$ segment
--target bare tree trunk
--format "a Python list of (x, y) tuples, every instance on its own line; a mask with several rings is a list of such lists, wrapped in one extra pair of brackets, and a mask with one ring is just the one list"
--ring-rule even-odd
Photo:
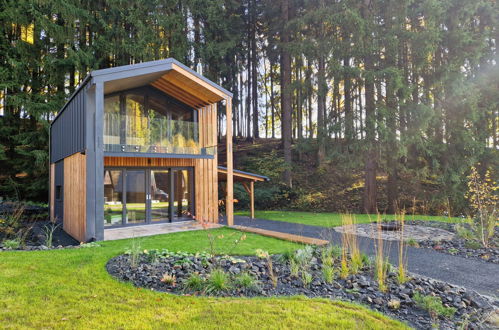
[(252, 97), (253, 119), (253, 138), (255, 139), (259, 138), (259, 120), (258, 97), (258, 75), (257, 71), (258, 63), (257, 53), (256, 36), (256, 0), (252, 0), (251, 15), (251, 52), (252, 60), (251, 58), (252, 68)]
[(323, 55), (319, 55), (318, 65), (318, 113), (317, 120), (318, 142), (318, 149), (317, 160), (319, 166), (323, 164), (325, 157), (326, 150), (325, 149), (325, 119), (324, 115), (326, 102), (326, 98), (327, 88), (325, 80), (325, 59)]
[[(365, 184), (363, 205), (365, 213), (377, 213), (377, 187), (376, 174), (378, 165), (377, 159), (378, 155), (376, 139), (375, 89), (374, 78), (371, 72), (374, 70), (373, 63), (373, 56), (370, 45), (371, 35), (364, 35), (365, 54), (364, 61), (366, 75), (364, 76), (365, 90), (365, 106), (366, 120), (365, 122), (367, 151), (365, 155)], [(370, 0), (365, 0), (362, 9), (362, 17), (369, 22), (373, 19), (372, 18), (369, 7)]]
[(291, 144), (292, 130), (291, 113), (292, 115), (291, 102), (291, 58), (289, 52), (286, 48), (290, 40), (290, 37), (288, 29), (286, 25), (289, 20), (289, 0), (282, 0), (281, 5), (281, 19), (282, 29), (281, 40), (282, 44), (281, 49), (281, 64), (280, 68), (281, 74), (281, 125), (284, 154), (284, 160), (287, 167), (284, 172), (284, 181), (288, 186), (292, 187), (292, 174), (291, 176), (292, 163)]

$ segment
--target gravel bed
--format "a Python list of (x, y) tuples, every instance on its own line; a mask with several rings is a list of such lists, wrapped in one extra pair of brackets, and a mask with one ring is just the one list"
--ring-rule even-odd
[[(499, 264), (499, 228), (495, 227), (495, 233), (492, 240), (492, 246), (488, 248), (482, 247), (478, 242), (472, 241), (468, 241), (456, 235), (452, 240), (444, 240), (440, 241), (428, 240), (419, 241), (416, 247), (429, 248), (442, 253), (461, 256), (461, 257), (475, 259), (496, 264)], [(457, 232), (455, 228), (456, 224), (430, 221), (414, 220), (416, 221), (406, 221), (407, 224), (414, 225), (418, 225), (444, 229), (455, 233)]]
[[(45, 238), (44, 227), (53, 225), (49, 220), (43, 220), (45, 221), (26, 222), (26, 226), (32, 226), (31, 230), (24, 244), (14, 250), (22, 250), (26, 251), (55, 249), (68, 248), (78, 248), (81, 243), (74, 239), (62, 229), (62, 222), (58, 225), (53, 234), (52, 243), (52, 247), (47, 247)], [(3, 239), (0, 238), (0, 251), (9, 251), (13, 249), (5, 247), (2, 245)]]
[[(361, 303), (373, 309), (405, 322), (418, 329), (430, 329), (435, 322), (427, 311), (417, 306), (414, 300), (416, 292), (425, 295), (432, 295), (440, 298), (444, 306), (456, 308), (456, 313), (450, 318), (439, 317), (437, 322), (441, 329), (456, 329), (464, 324), (470, 329), (491, 328), (484, 321), (490, 313), (497, 311), (497, 302), (459, 287), (425, 278), (412, 276), (406, 283), (398, 285), (396, 272), (389, 272), (387, 280), (387, 288), (385, 292), (380, 291), (371, 268), (367, 265), (357, 273), (342, 279), (337, 273), (332, 283), (326, 283), (322, 274), (321, 254), (316, 250), (309, 262), (307, 272), (312, 275), (312, 280), (305, 286), (300, 276), (292, 277), (289, 262), (278, 255), (272, 255), (273, 271), (277, 278), (277, 285), (274, 287), (268, 268), (267, 260), (252, 256), (228, 257), (220, 257), (212, 258), (204, 256), (161, 252), (159, 258), (151, 259), (150, 254), (141, 254), (135, 266), (131, 266), (131, 256), (126, 254), (115, 257), (107, 263), (106, 268), (111, 275), (119, 280), (132, 283), (138, 287), (181, 295), (207, 295), (207, 290), (201, 289), (194, 291), (186, 288), (186, 281), (193, 273), (197, 273), (206, 281), (213, 269), (220, 268), (235, 278), (242, 273), (250, 274), (258, 283), (257, 287), (251, 289), (234, 286), (227, 290), (215, 293), (216, 296), (231, 297), (281, 296), (302, 295), (310, 297), (321, 297)], [(164, 274), (175, 277), (174, 283), (161, 281)], [(340, 269), (340, 259), (334, 258), (334, 269)]]

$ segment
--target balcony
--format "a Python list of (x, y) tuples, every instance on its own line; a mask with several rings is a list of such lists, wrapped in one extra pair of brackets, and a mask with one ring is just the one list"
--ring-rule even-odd
[(104, 151), (112, 153), (172, 154), (181, 155), (213, 156), (216, 152), (216, 146), (201, 146), (199, 138), (199, 124), (195, 122), (177, 120), (173, 120), (160, 116), (156, 117), (134, 116), (124, 115), (113, 113), (104, 113)]

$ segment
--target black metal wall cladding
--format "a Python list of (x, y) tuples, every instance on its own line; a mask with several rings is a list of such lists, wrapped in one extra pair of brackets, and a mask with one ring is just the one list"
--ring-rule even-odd
[(62, 111), (52, 124), (51, 129), (51, 162), (54, 163), (71, 155), (85, 150), (85, 134), (86, 124), (85, 120), (86, 104), (86, 89), (85, 87), (78, 90), (76, 96), (75, 94), (61, 111)]

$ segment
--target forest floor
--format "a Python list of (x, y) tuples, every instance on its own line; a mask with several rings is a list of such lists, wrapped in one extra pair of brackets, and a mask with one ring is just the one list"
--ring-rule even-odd
[[(283, 184), (282, 179), (286, 165), (283, 160), (282, 144), (279, 139), (261, 139), (252, 140), (238, 139), (234, 142), (233, 156), (235, 169), (261, 174), (270, 178), (269, 182), (260, 182), (255, 185), (255, 205), (258, 210), (313, 210), (317, 212), (342, 212), (359, 213), (363, 211), (364, 187), (364, 157), (361, 153), (341, 153), (341, 143), (337, 146), (338, 150), (326, 158), (323, 164), (318, 165), (316, 145), (312, 142), (293, 143), (292, 187)], [(467, 210), (461, 202), (449, 200), (449, 193), (443, 185), (438, 174), (425, 175), (408, 170), (398, 172), (397, 185), (397, 203), (399, 208), (409, 214), (413, 213), (460, 216)], [(377, 208), (382, 213), (388, 213), (387, 179), (388, 175), (381, 165), (376, 174), (376, 192)], [(239, 208), (249, 208), (249, 197), (245, 190), (235, 184), (235, 195)], [(219, 164), (225, 166), (225, 146), (222, 142), (218, 147)]]
[(285, 298), (223, 298), (179, 296), (156, 292), (134, 287), (130, 284), (120, 282), (111, 277), (105, 267), (108, 260), (122, 253), (135, 243), (139, 243), (142, 249), (167, 248), (173, 251), (181, 250), (189, 252), (206, 251), (210, 249), (209, 232), (216, 237), (216, 250), (218, 254), (252, 255), (256, 248), (262, 248), (273, 254), (300, 248), (298, 244), (251, 234), (234, 247), (234, 236), (240, 233), (229, 229), (217, 229), (210, 231), (195, 231), (153, 236), (147, 238), (100, 242), (98, 247), (41, 251), (24, 251), (2, 252), (0, 260), (0, 319), (2, 326), (8, 329), (41, 328), (97, 329), (108, 328), (148, 329), (173, 327), (190, 329), (203, 328), (319, 328), (341, 328), (398, 329), (406, 327), (401, 323), (358, 305), (325, 299), (311, 299), (300, 296)]
[[(281, 211), (255, 211), (255, 218), (294, 223), (331, 228), (330, 227), (342, 226), (342, 214), (338, 213), (318, 212)], [(404, 220), (413, 220), (436, 221), (452, 223), (458, 223), (462, 221), (462, 218), (439, 216), (415, 215), (406, 215)], [(357, 224), (375, 222), (377, 218), (377, 215), (362, 214), (352, 214)], [(395, 220), (397, 215), (386, 214), (381, 215), (382, 220)], [(249, 211), (238, 211), (235, 215), (249, 216)]]

